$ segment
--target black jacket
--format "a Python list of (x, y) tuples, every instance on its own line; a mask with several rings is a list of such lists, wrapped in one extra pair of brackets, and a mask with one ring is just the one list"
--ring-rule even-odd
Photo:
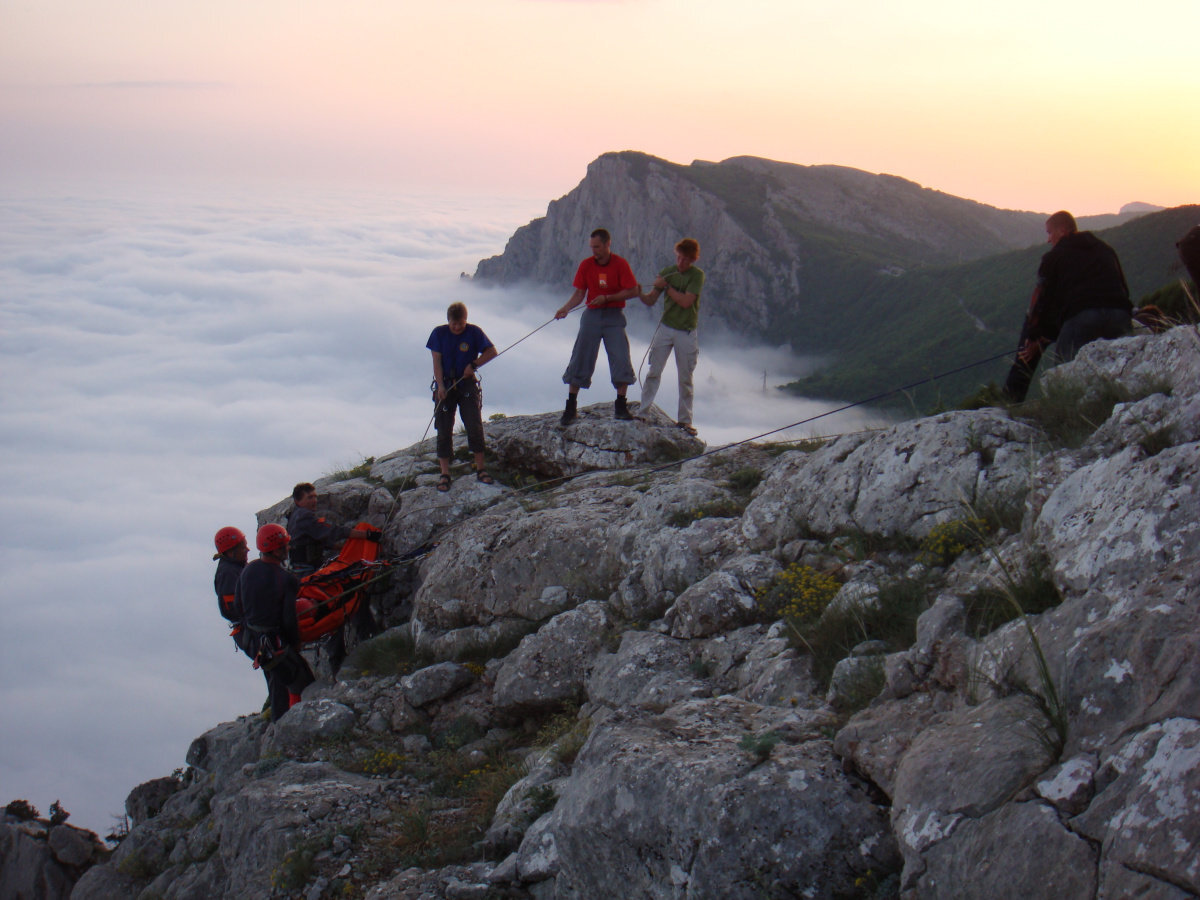
[(236, 587), (245, 565), (223, 556), (219, 559), (214, 579), (214, 586), (218, 601), (221, 615), (233, 623), (241, 622), (242, 612), (236, 601)]
[(1038, 296), (1031, 310), (1029, 338), (1055, 340), (1064, 322), (1083, 311), (1093, 309), (1122, 309), (1132, 312), (1128, 286), (1116, 252), (1091, 232), (1078, 232), (1063, 237), (1042, 259), (1038, 272)]
[(236, 593), (237, 602), (242, 610), (244, 624), (254, 632), (279, 633), (286, 643), (295, 646), (300, 644), (295, 604), (300, 580), (280, 565), (261, 559), (248, 563), (238, 581)]
[(349, 529), (343, 526), (335, 526), (327, 523), (308, 508), (296, 506), (289, 515), (286, 528), (291, 539), (288, 550), (289, 560), (293, 566), (316, 568), (320, 567), (326, 556), (331, 554), (337, 543), (349, 534)]

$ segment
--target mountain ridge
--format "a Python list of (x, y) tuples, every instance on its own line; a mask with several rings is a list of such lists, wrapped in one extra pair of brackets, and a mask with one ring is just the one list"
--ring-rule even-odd
[[(811, 395), (846, 400), (869, 396), (929, 374), (931, 340), (958, 309), (971, 305), (973, 321), (992, 322), (1005, 343), (1015, 343), (1044, 241), (1044, 213), (1004, 210), (928, 188), (899, 176), (872, 173), (837, 165), (808, 166), (744, 156), (684, 166), (632, 150), (597, 157), (576, 189), (549, 204), (545, 215), (515, 230), (502, 253), (479, 262), (473, 279), (482, 284), (531, 282), (568, 288), (592, 228), (609, 227), (615, 251), (629, 260), (637, 276), (645, 282), (671, 259), (671, 246), (684, 234), (698, 238), (706, 279), (703, 321), (726, 325), (735, 333), (826, 359), (826, 370), (802, 385)], [(1169, 279), (1173, 240), (1162, 236), (1158, 246), (1125, 262), (1135, 296), (1153, 290)], [(1121, 214), (1079, 218), (1083, 230), (1126, 226), (1173, 213), (1128, 203)], [(962, 285), (962, 272), (971, 272), (975, 283), (990, 285), (991, 297), (976, 296), (973, 290), (947, 300), (935, 279)], [(855, 347), (864, 337), (878, 343), (878, 353), (889, 361), (887, 380), (867, 382), (875, 367)], [(653, 313), (635, 304), (626, 311), (633, 329), (652, 327)], [(912, 331), (926, 332), (919, 349), (895, 336)], [(967, 335), (963, 348), (983, 357), (1000, 351), (980, 352), (978, 337)], [(968, 392), (973, 385), (961, 379), (954, 388)], [(938, 302), (925, 302), (930, 289)]]

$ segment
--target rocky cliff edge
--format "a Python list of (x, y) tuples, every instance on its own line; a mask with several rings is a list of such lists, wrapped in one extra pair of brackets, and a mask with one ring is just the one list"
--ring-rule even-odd
[(460, 479), (447, 495), (434, 491), (431, 446), (419, 446), (373, 461), (364, 477), (320, 485), (329, 513), (385, 523), (388, 553), (423, 550), (373, 599), (389, 630), (359, 646), (337, 679), (320, 682), (275, 726), (256, 715), (218, 726), (192, 743), (185, 775), (140, 786), (131, 796), (133, 828), (108, 863), (89, 869), (71, 895), (80, 900), (115, 897), (708, 898), (891, 896), (920, 897), (1193, 897), (1200, 890), (1200, 375), (1200, 336), (1185, 329), (1093, 345), (1045, 377), (1046, 398), (1019, 408), (951, 412), (814, 445), (748, 446), (711, 454), (664, 421), (622, 423), (597, 406), (565, 432), (548, 416), (489, 423), (501, 485)]

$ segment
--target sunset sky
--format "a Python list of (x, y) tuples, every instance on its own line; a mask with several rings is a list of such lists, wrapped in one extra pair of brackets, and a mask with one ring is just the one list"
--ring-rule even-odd
[(393, 0), (170, 0), (0, 0), (0, 180), (127, 177), (217, 177), (230, 182), (274, 179), (558, 197), (578, 183), (588, 162), (607, 150), (637, 149), (681, 163), (749, 154), (811, 165), (831, 163), (905, 176), (921, 184), (1002, 207), (1099, 213), (1136, 200), (1169, 206), (1200, 200), (1200, 70), (1195, 63), (1200, 4), (1193, 0), (1148, 0), (1104, 9), (1093, 2), (1012, 0), (1000, 5), (928, 0), (847, 3), (822, 0), (467, 0), (415, 4)]
[[(255, 512), (285, 497), (293, 484), (417, 442), (431, 417), (425, 337), (450, 299), (465, 299), (501, 347), (536, 334), (489, 374), (487, 408), (515, 416), (558, 408), (574, 327), (550, 319), (569, 287), (485, 291), (457, 278), (582, 180), (588, 163), (606, 151), (636, 149), (680, 163), (748, 155), (885, 172), (999, 207), (1098, 214), (1136, 200), (1167, 206), (1200, 202), (1199, 0), (1141, 0), (1114, 14), (1094, 3), (772, 0), (452, 0), (0, 0), (0, 511), (0, 617), (17, 640), (0, 655), (0, 803), (24, 797), (43, 810), (60, 798), (82, 826), (103, 830), (133, 785), (181, 766), (190, 740), (218, 722), (259, 708), (262, 679), (236, 655), (212, 603), (211, 534), (224, 523), (252, 530)], [(787, 348), (723, 347), (709, 331), (697, 376), (697, 423), (712, 446), (827, 413), (828, 406), (766, 389), (802, 374)], [(805, 426), (785, 440), (865, 427), (867, 412)], [(640, 356), (653, 319), (645, 309), (634, 355)]]

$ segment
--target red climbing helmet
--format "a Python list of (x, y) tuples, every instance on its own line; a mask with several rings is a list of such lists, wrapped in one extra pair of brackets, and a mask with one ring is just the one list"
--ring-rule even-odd
[(290, 536), (284, 527), (276, 523), (269, 523), (259, 528), (256, 538), (256, 547), (261, 552), (273, 552), (286, 546), (290, 540)]
[(214, 544), (218, 554), (223, 554), (246, 541), (245, 534), (238, 528), (231, 526), (226, 526), (219, 529), (214, 536)]

